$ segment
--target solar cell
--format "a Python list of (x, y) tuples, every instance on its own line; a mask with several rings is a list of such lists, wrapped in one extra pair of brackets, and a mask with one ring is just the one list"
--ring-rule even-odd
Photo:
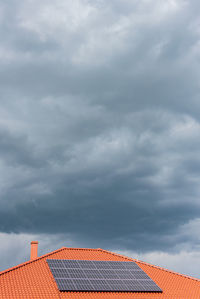
[(94, 279), (90, 281), (94, 284), (99, 284), (107, 286), (108, 285), (107, 281), (103, 280), (100, 280)]
[(124, 269), (125, 271), (126, 267), (126, 266), (120, 262), (115, 261), (117, 262), (113, 261), (115, 262), (109, 261), (109, 265), (111, 268), (112, 269)]
[(94, 290), (89, 280), (87, 279), (76, 279), (72, 282), (74, 282), (74, 285), (76, 290), (86, 290), (90, 289)]
[(155, 283), (136, 263), (132, 262), (99, 261), (77, 260), (55, 260), (49, 259), (47, 261), (58, 287), (60, 291), (107, 291), (150, 292), (163, 292)]
[(131, 272), (127, 271), (119, 271), (118, 270), (117, 275), (119, 278), (120, 279), (135, 279), (135, 277)]
[(48, 264), (53, 268), (59, 268), (63, 267), (63, 263), (62, 260), (53, 259), (55, 260), (51, 259), (49, 261), (48, 259)]
[(141, 270), (141, 268), (134, 262), (123, 262), (126, 269), (130, 269)]
[(97, 279), (95, 278), (99, 279), (103, 279), (103, 275), (97, 270), (84, 270), (84, 272), (87, 278), (90, 278)]
[(74, 288), (73, 280), (69, 279), (55, 279), (59, 289), (62, 290), (66, 289), (66, 287), (67, 285), (67, 288), (73, 290)]
[(94, 263), (97, 269), (106, 269), (104, 270), (109, 269), (113, 269), (109, 262), (110, 261), (95, 261), (92, 263)]
[(121, 285), (117, 284), (110, 284), (107, 290), (108, 291), (113, 291), (111, 292), (116, 291), (123, 291), (121, 290), (125, 291), (125, 287)]
[(55, 268), (51, 269), (52, 273), (55, 278), (71, 278), (71, 277), (67, 269), (60, 269)]
[(79, 268), (80, 269), (81, 268), (78, 261), (76, 260), (63, 260), (63, 266), (66, 268)]
[(86, 278), (86, 276), (83, 270), (79, 269), (68, 269), (69, 274), (71, 278)]
[(149, 277), (146, 273), (139, 271), (130, 271), (131, 275), (137, 279), (149, 279)]

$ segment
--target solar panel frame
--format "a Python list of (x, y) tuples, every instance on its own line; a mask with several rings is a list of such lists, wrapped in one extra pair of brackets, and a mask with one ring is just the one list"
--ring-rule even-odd
[(54, 278), (60, 291), (85, 291), (126, 292), (163, 292), (152, 279), (134, 262), (97, 261), (83, 260), (70, 260), (48, 259), (47, 262)]

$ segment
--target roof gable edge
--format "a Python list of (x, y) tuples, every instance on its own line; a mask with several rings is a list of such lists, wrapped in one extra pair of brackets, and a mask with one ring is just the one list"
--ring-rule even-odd
[(151, 267), (156, 268), (160, 270), (165, 271), (169, 273), (171, 273), (182, 277), (194, 280), (200, 282), (200, 279), (177, 272), (170, 270), (169, 270), (165, 268), (154, 265), (151, 264), (140, 260), (131, 258), (120, 254), (115, 253), (111, 251), (106, 250), (99, 248), (98, 249), (98, 250), (102, 250), (101, 251), (109, 253), (113, 255), (121, 257), (130, 261), (130, 260), (133, 261), (146, 265)]
[(49, 256), (65, 249), (67, 248), (65, 247), (61, 247), (63, 248), (58, 249), (43, 255), (38, 257), (39, 258), (33, 259), (35, 260), (30, 260), (23, 263), (17, 265), (13, 267), (7, 269), (0, 272), (0, 276), (9, 272), (17, 269), (21, 267), (23, 267), (27, 265), (35, 262)]

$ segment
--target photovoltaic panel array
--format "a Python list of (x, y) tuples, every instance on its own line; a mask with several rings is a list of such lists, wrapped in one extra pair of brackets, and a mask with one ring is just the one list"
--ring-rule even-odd
[(134, 262), (103, 261), (75, 260), (48, 259), (47, 261), (54, 278), (60, 291), (96, 291), (115, 292), (113, 291), (122, 292), (163, 292), (150, 277)]

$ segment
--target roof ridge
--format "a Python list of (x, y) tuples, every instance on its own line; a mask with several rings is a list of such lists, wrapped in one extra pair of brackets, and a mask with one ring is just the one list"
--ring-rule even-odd
[(72, 250), (84, 250), (95, 251), (101, 249), (99, 248), (85, 248), (71, 247), (62, 247), (63, 249)]
[(123, 257), (125, 259), (135, 261), (139, 263), (144, 264), (148, 266), (152, 266), (151, 267), (159, 269), (170, 273), (184, 277), (190, 279), (194, 280), (199, 282), (200, 280), (200, 279), (192, 277), (193, 276), (190, 276), (183, 274), (180, 273), (175, 271), (169, 270), (165, 268), (151, 264), (137, 259), (130, 258), (124, 255), (115, 253), (115, 252), (110, 251), (99, 248), (97, 249), (111, 254), (112, 254), (116, 256)]
[(8, 272), (15, 270), (19, 268), (27, 265), (42, 259), (53, 254), (54, 254), (67, 248), (68, 247), (62, 247), (60, 248), (55, 250), (51, 252), (50, 252), (38, 257), (38, 258), (24, 262), (13, 267), (7, 269), (0, 272), (0, 276), (7, 273)]

